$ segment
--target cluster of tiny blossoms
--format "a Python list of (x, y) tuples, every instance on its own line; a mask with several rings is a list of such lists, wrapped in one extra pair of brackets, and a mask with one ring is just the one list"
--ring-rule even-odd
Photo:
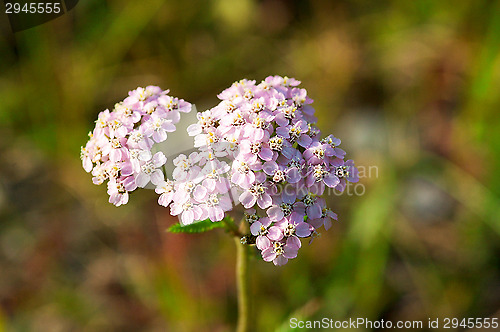
[(194, 152), (188, 156), (181, 154), (173, 160), (175, 167), (172, 176), (174, 180), (169, 180), (163, 181), (157, 185), (156, 192), (161, 195), (158, 200), (159, 204), (166, 207), (170, 204), (170, 213), (174, 216), (180, 215), (180, 220), (183, 225), (188, 225), (194, 222), (209, 219), (214, 222), (221, 221), (224, 217), (226, 212), (233, 208), (232, 200), (230, 198), (230, 183), (224, 175), (229, 171), (230, 167), (226, 162), (208, 158), (210, 154)]
[(93, 174), (93, 182), (99, 185), (107, 181), (109, 202), (117, 206), (127, 203), (130, 192), (151, 182), (159, 195), (158, 204), (170, 207), (170, 214), (179, 216), (183, 225), (207, 219), (217, 223), (224, 218), (225, 214), (240, 203), (245, 209), (245, 221), (249, 223), (249, 233), (241, 239), (244, 243), (256, 245), (265, 261), (272, 261), (276, 265), (283, 265), (296, 256), (301, 245), (301, 238), (314, 238), (320, 227), (330, 228), (337, 215), (327, 207), (323, 197), (326, 187), (343, 192), (348, 182), (358, 182), (358, 176), (352, 160), (345, 160), (345, 152), (339, 147), (341, 140), (331, 135), (321, 138), (311, 101), (305, 89), (298, 88), (300, 82), (291, 78), (270, 75), (258, 85), (255, 81), (241, 80), (219, 94), (221, 101), (215, 108), (197, 114), (198, 121), (188, 127), (188, 134), (194, 137), (194, 147), (198, 150), (188, 155), (180, 154), (173, 161), (175, 168), (169, 180), (162, 171), (167, 157), (161, 152), (152, 153), (155, 144), (166, 140), (168, 132), (175, 131), (181, 112), (191, 112), (191, 103), (170, 96), (158, 87), (150, 86), (131, 91), (126, 99), (115, 105), (114, 109), (101, 112), (88, 142), (80, 151), (84, 169)]
[(156, 86), (149, 86), (145, 88), (140, 87), (129, 92), (129, 96), (121, 102), (117, 103), (112, 111), (106, 110), (101, 112), (98, 117), (95, 128), (89, 135), (90, 139), (85, 146), (81, 148), (82, 167), (93, 175), (93, 184), (100, 185), (107, 181), (107, 191), (109, 195), (109, 202), (117, 206), (128, 203), (129, 193), (133, 191), (138, 187), (144, 187), (150, 182), (156, 185), (164, 183), (164, 174), (161, 168), (166, 162), (166, 156), (161, 152), (152, 153), (152, 149), (155, 144), (166, 140), (168, 132), (176, 131), (175, 125), (180, 121), (180, 112), (186, 113), (191, 111), (191, 104), (183, 100), (169, 96), (168, 90), (164, 91)]
[[(352, 160), (344, 160), (346, 152), (339, 148), (341, 140), (331, 135), (321, 138), (309, 97), (305, 89), (298, 88), (300, 82), (292, 78), (276, 76), (270, 76), (257, 85), (255, 81), (243, 80), (235, 83), (218, 96), (222, 101), (214, 108), (197, 114), (198, 122), (188, 127), (188, 134), (195, 137), (195, 146), (199, 151), (188, 156), (182, 156), (175, 160), (177, 176), (183, 181), (181, 185), (164, 184), (165, 189), (160, 187), (157, 192), (170, 192), (163, 205), (175, 200), (170, 210), (174, 215), (183, 213), (182, 219), (185, 224), (208, 217), (214, 222), (222, 219), (224, 212), (232, 208), (228, 194), (237, 190), (236, 202), (243, 205), (251, 233), (241, 239), (250, 245), (255, 243), (265, 261), (272, 261), (276, 265), (283, 265), (296, 256), (301, 244), (300, 238), (313, 238), (322, 225), (327, 230), (338, 216), (326, 206), (323, 196), (326, 186), (342, 192), (346, 186), (346, 182), (358, 182), (357, 170)], [(220, 160), (229, 159), (229, 164)]]

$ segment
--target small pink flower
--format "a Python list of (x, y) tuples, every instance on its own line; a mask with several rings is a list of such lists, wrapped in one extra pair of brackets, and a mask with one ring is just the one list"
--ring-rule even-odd
[(328, 160), (328, 158), (334, 155), (334, 151), (331, 146), (327, 144), (323, 144), (319, 142), (314, 142), (309, 145), (309, 147), (305, 150), (303, 155), (305, 160), (310, 164), (314, 165), (324, 163)]
[(131, 148), (139, 149), (144, 150), (150, 150), (154, 143), (154, 141), (148, 135), (148, 134), (152, 133), (147, 131), (147, 126), (142, 124), (139, 128), (131, 132), (127, 140), (127, 145)]
[(227, 194), (219, 195), (221, 194), (210, 194), (205, 202), (202, 206), (207, 212), (210, 220), (214, 222), (218, 222), (224, 218), (224, 212), (231, 210), (232, 208), (231, 200)]
[(239, 200), (243, 205), (247, 209), (253, 207), (256, 203), (262, 210), (272, 205), (272, 199), (270, 193), (272, 190), (272, 184), (258, 180), (266, 180), (265, 179), (259, 179), (246, 190), (239, 196)]
[(268, 218), (262, 218), (256, 221), (250, 226), (250, 230), (252, 235), (256, 236), (256, 245), (259, 250), (264, 250), (270, 247), (272, 243), (271, 241), (280, 241), (283, 237), (282, 230), (278, 227), (271, 225), (271, 220)]
[(121, 181), (116, 179), (113, 179), (108, 182), (108, 190), (107, 192), (110, 196), (108, 201), (116, 206), (119, 206), (125, 204), (127, 204), (129, 197), (128, 191), (126, 190), (124, 185)]
[(205, 214), (201, 207), (198, 206), (190, 201), (187, 201), (182, 204), (176, 203), (171, 203), (170, 208), (170, 213), (174, 216), (181, 215), (180, 220), (183, 225), (188, 225), (192, 223), (197, 220), (202, 220), (202, 216)]
[(288, 260), (296, 257), (299, 249), (300, 248), (297, 244), (292, 238), (288, 238), (285, 242), (274, 242), (273, 245), (262, 251), (262, 256), (265, 261), (273, 261), (274, 264), (278, 266), (285, 265), (288, 261)]
[(325, 187), (325, 185), (331, 188), (335, 188), (340, 182), (339, 178), (331, 171), (323, 165), (318, 164), (316, 165), (310, 165), (309, 173), (306, 178), (306, 186), (311, 187), (315, 186), (317, 189), (315, 190), (317, 194), (323, 194)]
[(308, 220), (311, 225), (316, 229), (321, 228), (319, 227), (324, 226), (325, 230), (328, 230), (332, 225), (332, 219), (337, 220), (337, 214), (328, 208), (326, 206), (325, 200), (321, 198), (322, 199), (318, 199), (318, 204), (320, 205), (322, 212), (321, 217), (316, 219)]
[(204, 179), (203, 180), (203, 185), (211, 192), (225, 193), (229, 191), (230, 187), (230, 184), (227, 178), (223, 176), (230, 170), (230, 166), (225, 162), (221, 162), (217, 160), (206, 163), (201, 173)]
[(127, 138), (113, 138), (106, 141), (103, 137), (102, 149), (102, 153), (108, 155), (110, 160), (114, 162), (117, 162), (123, 159), (128, 157), (128, 149), (126, 148), (126, 144)]
[(252, 122), (247, 123), (244, 127), (244, 136), (254, 141), (264, 141), (269, 139), (269, 133), (268, 129), (271, 122), (273, 118), (273, 115), (267, 112), (263, 111), (257, 114), (251, 114), (249, 120)]
[(150, 161), (145, 162), (141, 167), (141, 172), (137, 175), (135, 179), (137, 186), (144, 188), (150, 181), (155, 185), (159, 183), (164, 180), (164, 175), (162, 171), (159, 167), (163, 166), (167, 160), (162, 152), (157, 152)]
[(181, 154), (174, 159), (173, 163), (176, 167), (174, 170), (172, 175), (175, 180), (179, 181), (183, 181), (190, 177), (194, 173), (200, 173), (201, 169), (195, 164), (202, 158), (197, 152), (193, 152), (188, 156)]
[(243, 160), (239, 160), (237, 159), (233, 161), (232, 168), (232, 173), (231, 181), (235, 184), (239, 185), (242, 189), (248, 189), (254, 183), (256, 178), (254, 171), (258, 171), (262, 169), (262, 163), (258, 162), (250, 164)]
[(145, 134), (152, 137), (155, 142), (158, 143), (165, 141), (167, 138), (167, 132), (171, 132), (175, 131), (175, 125), (170, 121), (164, 118), (153, 115), (149, 121), (145, 125)]
[(88, 173), (92, 171), (93, 165), (91, 157), (92, 142), (93, 141), (89, 141), (86, 146), (87, 147), (81, 147), (81, 152), (80, 157), (82, 161), (82, 165), (85, 171)]
[(312, 139), (307, 135), (308, 127), (306, 121), (302, 120), (297, 122), (292, 126), (281, 126), (276, 129), (276, 133), (281, 136), (290, 140), (290, 142), (296, 142), (302, 147), (307, 148), (312, 143)]
[(352, 183), (355, 183), (359, 181), (358, 171), (354, 164), (353, 160), (348, 160), (341, 165), (334, 168), (335, 175), (339, 178), (339, 182), (335, 188), (337, 190), (341, 192), (344, 191), (348, 181)]
[(155, 193), (160, 194), (160, 196), (158, 199), (158, 203), (159, 205), (167, 207), (172, 201), (174, 197), (174, 182), (170, 180), (166, 180), (168, 181), (162, 181), (156, 185)]
[(275, 157), (273, 151), (269, 148), (269, 144), (266, 142), (253, 142), (250, 140), (243, 140), (240, 144), (240, 151), (244, 156), (241, 157), (247, 159), (250, 163), (254, 163), (258, 161), (258, 157), (265, 161), (271, 161)]
[(278, 183), (288, 182), (293, 184), (298, 182), (301, 178), (301, 173), (297, 168), (293, 167), (287, 167), (283, 165), (279, 165), (273, 161), (269, 161), (263, 164), (263, 168), (264, 172), (271, 177), (273, 182)]

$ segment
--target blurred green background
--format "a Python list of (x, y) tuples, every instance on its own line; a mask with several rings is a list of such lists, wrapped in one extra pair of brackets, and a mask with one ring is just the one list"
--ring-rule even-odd
[(230, 0), (200, 1), (116, 1), (84, 0), (65, 16), (40, 26), (13, 35), (4, 14), (1, 21), (0, 66), (0, 331), (233, 331), (237, 316), (234, 274), (235, 244), (221, 229), (200, 235), (168, 234), (164, 230), (176, 221), (156, 201), (156, 193), (144, 190), (132, 195), (130, 204), (117, 208), (108, 203), (105, 186), (95, 187), (80, 165), (79, 147), (85, 143), (99, 111), (124, 98), (129, 90), (152, 83), (196, 104), (200, 111), (217, 104), (216, 94), (240, 78), (261, 80), (274, 73), (298, 78), (314, 100), (321, 130), (341, 138), (349, 156), (360, 166), (378, 170), (362, 178), (364, 195), (329, 196), (330, 205), (339, 215), (339, 221), (310, 246), (305, 244), (298, 257), (279, 269), (257, 258), (252, 260), (253, 306), (256, 331), (288, 331), (288, 318), (319, 319), (326, 317), (338, 320), (362, 317), (373, 320), (424, 320), (429, 318), (500, 317), (500, 116), (500, 1), (340, 1)]

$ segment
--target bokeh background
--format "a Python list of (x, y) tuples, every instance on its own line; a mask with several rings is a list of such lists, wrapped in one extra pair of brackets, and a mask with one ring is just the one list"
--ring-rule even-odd
[(80, 165), (79, 152), (99, 111), (114, 105), (135, 87), (156, 84), (195, 104), (200, 111), (217, 104), (216, 94), (239, 78), (260, 79), (277, 74), (298, 78), (314, 100), (322, 132), (338, 135), (351, 158), (373, 172), (362, 178), (363, 195), (330, 196), (330, 204), (339, 215), (339, 222), (284, 267), (278, 268), (255, 257), (252, 261), (253, 302), (255, 331), (288, 331), (288, 318), (319, 319), (326, 317), (338, 320), (362, 317), (373, 320), (424, 320), (429, 318), (500, 317), (500, 92), (500, 1), (359, 1), (289, 1), (281, 0), (149, 1), (85, 0), (61, 18), (13, 35), (5, 15), (1, 12), (0, 75), (0, 331), (233, 331), (237, 315), (234, 273), (235, 243), (220, 229), (199, 235), (168, 234), (166, 228), (177, 221), (156, 203), (154, 191), (134, 192), (128, 205), (118, 208), (107, 203), (106, 187), (95, 187)]

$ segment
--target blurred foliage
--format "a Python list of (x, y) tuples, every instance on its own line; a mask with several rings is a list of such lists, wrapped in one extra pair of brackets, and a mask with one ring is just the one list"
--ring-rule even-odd
[(226, 220), (229, 220), (226, 222), (234, 223), (228, 217), (220, 222), (213, 222), (209, 219), (204, 220), (193, 224), (186, 225), (182, 225), (180, 222), (173, 225), (168, 228), (168, 232), (175, 233), (203, 233), (217, 228), (221, 228), (225, 227)]
[(315, 101), (320, 128), (343, 139), (343, 147), (366, 172), (356, 195), (331, 196), (331, 204), (341, 220), (281, 269), (255, 258), (252, 263), (255, 323), (259, 331), (288, 330), (288, 319), (355, 318), (426, 321), (430, 317), (500, 317), (500, 175), (500, 93), (500, 1), (342, 1), (256, 0), (149, 1), (85, 0), (62, 18), (12, 35), (6, 17), (0, 23), (0, 135), (0, 331), (232, 331), (236, 320), (233, 241), (220, 229), (204, 234), (172, 234), (165, 231), (175, 220), (158, 204), (151, 190), (133, 194), (129, 205), (118, 209), (107, 203), (105, 188), (92, 185), (77, 156), (99, 111), (112, 106), (135, 87), (153, 84), (170, 89), (172, 94), (196, 103), (199, 110), (214, 106), (217, 92), (243, 77), (260, 80), (273, 73), (299, 78)]

